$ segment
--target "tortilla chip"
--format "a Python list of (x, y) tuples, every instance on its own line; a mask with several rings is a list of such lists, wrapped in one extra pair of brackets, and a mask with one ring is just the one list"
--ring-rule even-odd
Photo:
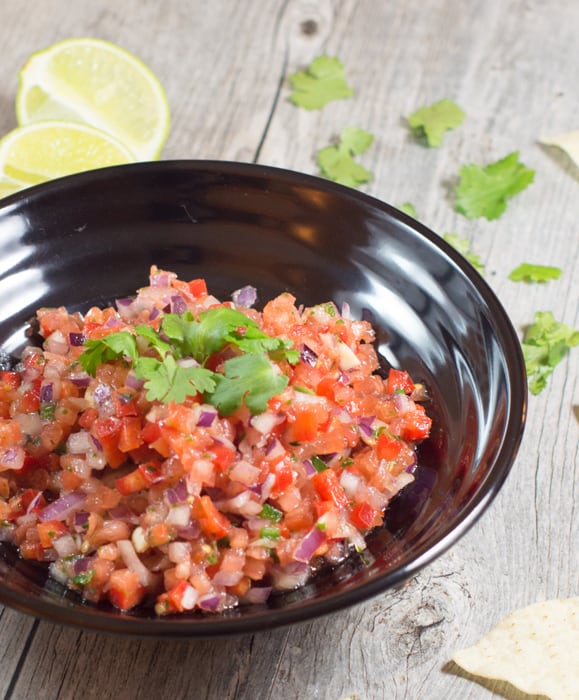
[(562, 134), (552, 137), (539, 138), (539, 143), (550, 146), (554, 146), (559, 148), (565, 152), (578, 168), (579, 166), (579, 131), (575, 131)]
[(469, 673), (487, 678), (507, 681), (526, 693), (546, 695), (553, 700), (567, 700), (579, 698), (579, 597), (560, 600), (552, 600), (534, 604), (510, 614), (475, 645), (454, 654), (453, 661)]

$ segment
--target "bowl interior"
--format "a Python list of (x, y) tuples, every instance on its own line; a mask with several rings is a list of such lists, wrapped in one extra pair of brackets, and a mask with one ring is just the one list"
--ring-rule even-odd
[(303, 589), (274, 596), (267, 606), (245, 607), (215, 619), (193, 614), (178, 618), (157, 618), (145, 608), (124, 615), (107, 606), (89, 606), (48, 578), (43, 567), (21, 560), (8, 545), (0, 545), (0, 600), (21, 610), (66, 623), (111, 631), (162, 636), (203, 636), (251, 631), (308, 618), (343, 607), (403, 582), (462, 535), (496, 495), (515, 457), (524, 424), (526, 382), (518, 340), (501, 305), (481, 277), (454, 251), (429, 230), (389, 206), (356, 192), (313, 177), (261, 166), (211, 162), (178, 161), (117, 167), (62, 179), (7, 198), (0, 207), (0, 349), (15, 358), (29, 339), (31, 318), (39, 306), (62, 306), (81, 310), (111, 302), (144, 286), (152, 263), (186, 278), (205, 277), (213, 294), (227, 299), (232, 291), (249, 283), (256, 286), (262, 303), (284, 290), (292, 292), (305, 306), (329, 300), (350, 305), (353, 315), (371, 320), (377, 332), (377, 347), (384, 368), (401, 367), (427, 386), (430, 397), (427, 409), (434, 420), (432, 435), (420, 448), (418, 478), (389, 505), (385, 526), (370, 534), (367, 553), (352, 557), (332, 571), (323, 571)]

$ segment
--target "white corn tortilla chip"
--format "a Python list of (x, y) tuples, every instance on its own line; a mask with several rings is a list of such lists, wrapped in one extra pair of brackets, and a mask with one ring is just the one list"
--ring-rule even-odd
[(539, 139), (539, 143), (550, 146), (558, 147), (564, 151), (574, 163), (579, 168), (579, 131), (573, 131), (551, 137), (544, 137)]
[(476, 644), (455, 654), (453, 660), (467, 672), (482, 677), (507, 681), (526, 693), (546, 695), (553, 700), (567, 700), (579, 698), (579, 597), (546, 601), (534, 604), (510, 614)]

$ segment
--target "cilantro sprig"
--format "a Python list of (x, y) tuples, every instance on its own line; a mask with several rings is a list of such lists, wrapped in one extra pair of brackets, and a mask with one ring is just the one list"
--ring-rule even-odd
[(459, 174), (460, 179), (455, 191), (456, 199), (455, 210), (470, 219), (483, 217), (490, 221), (498, 218), (506, 211), (507, 200), (523, 190), (533, 182), (535, 173), (519, 161), (519, 152), (515, 151), (500, 160), (483, 167), (473, 164), (466, 165), (461, 168)]
[(289, 81), (293, 89), (290, 99), (293, 104), (308, 110), (315, 110), (320, 109), (330, 102), (351, 97), (355, 93), (348, 85), (345, 78), (345, 70), (343, 64), (336, 57), (320, 56), (312, 61), (305, 71), (299, 71), (289, 76)]
[(523, 339), (522, 348), (527, 373), (529, 381), (529, 389), (532, 394), (538, 394), (546, 387), (547, 379), (568, 352), (570, 348), (579, 345), (579, 330), (559, 322), (554, 317), (552, 313), (548, 312), (536, 312), (533, 324), (526, 329)]
[(369, 149), (375, 137), (370, 133), (362, 129), (349, 127), (341, 131), (338, 144), (322, 148), (317, 154), (317, 159), (321, 174), (331, 180), (347, 186), (354, 187), (372, 180), (372, 174), (362, 166), (354, 160), (354, 156), (363, 154)]
[(521, 263), (518, 267), (511, 271), (509, 275), (509, 279), (516, 282), (543, 283), (553, 280), (559, 279), (561, 275), (561, 269), (557, 267), (547, 266), (537, 264)]
[[(299, 353), (288, 340), (269, 336), (261, 331), (257, 323), (236, 310), (224, 306), (202, 312), (196, 320), (191, 313), (165, 315), (158, 331), (147, 325), (136, 326), (133, 333), (126, 331), (113, 333), (101, 339), (89, 340), (85, 343), (86, 349), (79, 357), (80, 364), (87, 373), (95, 376), (99, 366), (111, 361), (122, 360), (131, 364), (137, 378), (144, 380), (147, 400), (154, 401), (183, 403), (187, 397), (200, 393), (225, 416), (230, 415), (244, 403), (253, 414), (265, 412), (269, 398), (283, 391), (289, 379), (274, 365), (274, 361), (285, 360), (294, 365), (299, 359)], [(212, 356), (227, 347), (235, 348), (240, 354), (223, 362), (223, 373), (211, 371), (203, 366)]]
[(423, 141), (430, 147), (437, 147), (441, 145), (443, 137), (446, 131), (453, 129), (460, 125), (465, 117), (465, 113), (456, 103), (449, 99), (443, 99), (431, 105), (423, 107), (412, 114), (408, 117), (408, 122), (416, 138)]

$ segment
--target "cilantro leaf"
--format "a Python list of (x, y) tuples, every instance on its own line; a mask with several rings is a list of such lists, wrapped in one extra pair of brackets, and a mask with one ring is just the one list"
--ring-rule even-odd
[(278, 373), (266, 356), (251, 353), (232, 358), (224, 363), (224, 375), (218, 374), (214, 375), (216, 387), (213, 393), (205, 397), (207, 401), (218, 409), (221, 415), (229, 416), (244, 403), (253, 415), (263, 413), (267, 408), (267, 403), (270, 398), (282, 392), (289, 382), (288, 377)]
[(397, 208), (406, 214), (411, 217), (418, 220), (417, 212), (414, 206), (411, 202), (405, 202)]
[(297, 72), (289, 76), (289, 80), (293, 89), (290, 99), (293, 104), (308, 110), (320, 109), (330, 102), (352, 96), (355, 92), (346, 84), (344, 65), (336, 58), (325, 56), (316, 57), (306, 70)]
[(481, 261), (479, 256), (471, 252), (469, 240), (465, 237), (461, 237), (455, 233), (443, 233), (443, 239), (459, 252), (480, 274), (484, 274), (484, 265)]
[(551, 280), (558, 279), (561, 275), (561, 269), (557, 267), (546, 266), (526, 263), (522, 263), (509, 274), (509, 279), (516, 282), (522, 281), (527, 282), (536, 282), (543, 283)]
[(124, 357), (135, 360), (138, 356), (135, 338), (132, 334), (126, 331), (113, 333), (100, 339), (92, 339), (85, 342), (86, 349), (78, 358), (81, 365), (86, 372), (95, 377), (98, 366), (111, 360), (120, 359)]
[(536, 312), (533, 324), (527, 328), (523, 338), (522, 349), (529, 381), (529, 389), (532, 394), (538, 394), (545, 388), (548, 376), (553, 372), (556, 366), (568, 352), (570, 348), (579, 345), (579, 330), (556, 321), (551, 312)]
[(360, 155), (368, 150), (374, 139), (373, 135), (361, 129), (353, 128), (346, 128), (341, 132), (338, 145), (326, 147), (317, 152), (317, 161), (322, 175), (334, 181), (347, 186), (354, 187), (372, 180), (372, 174), (354, 160), (353, 155)]
[(463, 166), (459, 172), (460, 180), (455, 191), (456, 199), (455, 210), (470, 219), (484, 217), (490, 220), (499, 218), (506, 211), (507, 200), (524, 189), (533, 182), (535, 172), (519, 162), (519, 152), (515, 151), (498, 161), (483, 167), (473, 164)]
[(204, 368), (196, 366), (187, 367), (179, 365), (175, 360), (169, 353), (162, 361), (152, 358), (139, 358), (134, 367), (137, 378), (145, 380), (144, 386), (147, 391), (147, 399), (151, 401), (158, 400), (166, 403), (172, 401), (176, 403), (183, 403), (188, 396), (193, 396), (197, 393), (211, 392), (215, 388), (214, 373)]
[(429, 106), (422, 107), (408, 117), (409, 124), (416, 138), (425, 141), (428, 146), (433, 147), (437, 147), (441, 145), (444, 134), (447, 130), (453, 129), (460, 125), (466, 116), (462, 109), (455, 103), (448, 99), (443, 99)]
[(172, 348), (170, 344), (162, 340), (157, 332), (149, 326), (143, 325), (135, 326), (135, 332), (148, 341), (150, 345), (158, 351), (160, 356), (162, 357), (172, 352)]

